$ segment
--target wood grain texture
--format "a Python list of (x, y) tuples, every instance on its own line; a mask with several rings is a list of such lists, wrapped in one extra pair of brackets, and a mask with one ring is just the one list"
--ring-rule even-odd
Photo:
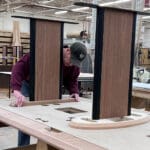
[[(42, 145), (40, 148), (38, 144), (39, 143), (35, 144), (34, 144), (26, 146), (19, 147), (7, 149), (4, 150), (45, 150)], [(48, 145), (47, 146), (47, 150), (61, 150), (59, 149), (53, 148), (52, 146)], [(38, 146), (38, 147), (37, 148), (37, 146)]]
[(103, 50), (102, 59), (102, 64), (101, 83), (101, 87), (100, 108), (100, 118), (119, 117), (127, 115), (128, 111), (128, 101), (129, 83), (131, 56), (131, 52), (132, 32), (133, 18), (133, 14), (129, 12), (106, 9), (104, 15), (104, 26), (103, 43), (103, 47), (102, 52)]
[(3, 122), (12, 126), (28, 134), (33, 136), (57, 149), (74, 150), (105, 150), (103, 147), (99, 146), (98, 146), (87, 141), (76, 137), (70, 134), (68, 134), (64, 132), (57, 132), (53, 130), (48, 130), (49, 128), (49, 126), (45, 125), (44, 124), (22, 116), (12, 112), (8, 111), (4, 109), (0, 108), (0, 122)]
[(32, 144), (34, 145), (31, 145), (19, 147), (12, 148), (6, 149), (4, 150), (36, 150), (36, 144)]
[(134, 88), (132, 91), (132, 96), (146, 99), (150, 99), (150, 90), (145, 89), (141, 88), (142, 89), (136, 88), (138, 89)]
[[(42, 105), (56, 104), (64, 103), (71, 102), (76, 102), (74, 98), (70, 98), (66, 99), (62, 99), (60, 100), (61, 99), (53, 100), (54, 99), (48, 100), (34, 101), (25, 101), (24, 105), (23, 103), (23, 108), (25, 106), (29, 106)], [(10, 105), (11, 107), (11, 104)]]
[(42, 141), (40, 140), (39, 139), (36, 146), (36, 150), (48, 150), (48, 145)]
[(61, 28), (61, 24), (58, 22), (54, 22), (38, 20), (36, 22), (36, 36), (35, 55), (35, 99), (37, 100), (50, 99), (58, 99), (59, 97), (59, 88), (60, 76), (59, 78), (60, 72), (60, 45), (61, 31), (60, 33)]

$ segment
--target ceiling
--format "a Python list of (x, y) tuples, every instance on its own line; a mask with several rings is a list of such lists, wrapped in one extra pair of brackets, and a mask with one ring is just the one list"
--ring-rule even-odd
[[(12, 15), (17, 15), (35, 17), (42, 17), (60, 19), (66, 20), (83, 21), (90, 21), (90, 18), (88, 17), (92, 16), (92, 10), (91, 8), (83, 10), (74, 11), (73, 9), (78, 8), (79, 8), (79, 6), (75, 6), (74, 3), (75, 2), (81, 2), (92, 3), (93, 1), (97, 3), (98, 4), (102, 4), (117, 1), (115, 0), (0, 0), (0, 15), (3, 15), (8, 13)], [(123, 8), (131, 9), (132, 7), (132, 0), (129, 1), (124, 3), (115, 4), (107, 5), (109, 6)], [(60, 14), (55, 14), (57, 11), (57, 13), (61, 11), (65, 11), (64, 13)]]
[[(117, 1), (115, 0), (0, 0), (0, 15), (5, 15), (3, 14), (9, 13), (12, 15), (16, 15), (29, 16), (36, 17), (36, 16), (52, 18), (59, 19), (75, 20), (76, 21), (85, 20), (87, 21), (91, 19), (87, 18), (92, 15), (92, 9), (90, 9), (74, 11), (71, 9), (79, 8), (79, 7), (74, 5), (74, 2), (84, 2), (91, 3), (94, 1), (98, 3), (96, 4), (101, 4), (112, 1)], [(114, 5), (116, 7), (131, 8), (131, 1), (123, 4), (117, 4), (116, 6)], [(67, 13), (64, 12), (64, 14), (54, 14), (59, 11), (67, 11)]]

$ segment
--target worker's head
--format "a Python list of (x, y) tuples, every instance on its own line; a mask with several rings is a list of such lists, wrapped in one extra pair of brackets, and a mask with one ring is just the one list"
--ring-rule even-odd
[(86, 30), (82, 31), (80, 33), (80, 38), (83, 39), (87, 39), (88, 36)]
[(63, 54), (64, 64), (66, 66), (70, 66), (72, 65), (80, 67), (81, 62), (83, 61), (86, 56), (87, 52), (87, 49), (85, 45), (79, 42), (77, 42), (73, 43), (70, 47), (70, 49), (68, 46), (64, 46), (63, 50)]

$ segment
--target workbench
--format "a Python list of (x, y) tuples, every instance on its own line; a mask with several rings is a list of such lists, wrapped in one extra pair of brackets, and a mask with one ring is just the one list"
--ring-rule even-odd
[(94, 74), (92, 73), (82, 73), (82, 71), (79, 75), (78, 80), (80, 82), (93, 82)]
[(133, 95), (132, 102), (132, 107), (139, 108), (144, 108), (149, 111), (150, 111), (150, 85), (149, 83), (145, 83), (133, 82), (132, 97)]
[(9, 91), (8, 96), (10, 99), (11, 94), (10, 81), (11, 76), (11, 72), (5, 71), (0, 71), (0, 74), (3, 75), (8, 76), (8, 89)]
[[(150, 84), (148, 83), (133, 82), (132, 87), (132, 107), (137, 108), (144, 108), (149, 111), (150, 111)], [(78, 80), (79, 84), (79, 90), (81, 86), (81, 82), (93, 82), (94, 75), (91, 73), (80, 73)]]
[[(37, 145), (36, 150), (48, 150), (47, 145), (52, 147), (57, 150), (59, 149), (72, 150), (107, 150), (105, 149), (114, 150), (149, 150), (150, 144), (149, 140), (150, 132), (150, 122), (144, 124), (125, 128), (111, 129), (91, 130), (87, 130), (71, 128), (69, 125), (71, 118), (78, 116), (90, 116), (92, 109), (92, 101), (84, 98), (80, 98), (80, 102), (54, 100), (51, 104), (41, 103), (37, 102), (31, 105), (22, 107), (9, 107), (10, 99), (5, 99), (0, 101), (0, 122), (3, 122), (35, 137), (39, 140)], [(134, 110), (137, 111), (144, 111), (142, 110)], [(36, 105), (39, 103), (41, 105)], [(144, 113), (149, 113), (148, 111)]]

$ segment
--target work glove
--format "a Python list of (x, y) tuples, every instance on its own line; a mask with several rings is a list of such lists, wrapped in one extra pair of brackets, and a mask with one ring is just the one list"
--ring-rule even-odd
[(70, 97), (75, 99), (75, 101), (79, 102), (79, 94), (75, 93), (73, 93)]
[(16, 99), (12, 104), (11, 102), (11, 106), (14, 106), (19, 107), (23, 106), (24, 103), (26, 99), (25, 96), (22, 95), (20, 91), (16, 90), (14, 90), (14, 93), (13, 93)]

